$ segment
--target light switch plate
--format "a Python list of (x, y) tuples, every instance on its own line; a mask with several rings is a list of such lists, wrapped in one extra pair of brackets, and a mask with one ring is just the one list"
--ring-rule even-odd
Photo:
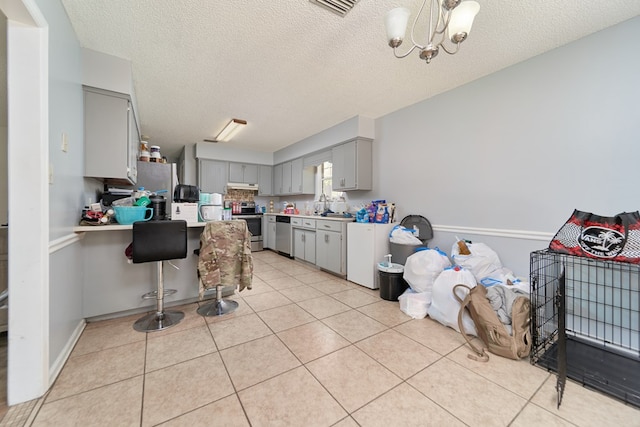
[(62, 136), (61, 149), (63, 152), (67, 152), (68, 150), (68, 137), (66, 133), (67, 132), (62, 132)]

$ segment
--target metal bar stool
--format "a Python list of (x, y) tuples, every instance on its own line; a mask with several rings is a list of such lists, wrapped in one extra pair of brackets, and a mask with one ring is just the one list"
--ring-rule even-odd
[(145, 294), (143, 298), (154, 295), (157, 302), (156, 311), (152, 312), (137, 320), (133, 326), (136, 331), (145, 332), (151, 332), (163, 330), (176, 325), (184, 318), (184, 313), (177, 311), (164, 311), (164, 296), (175, 292), (175, 290), (164, 290), (163, 262), (174, 259), (187, 258), (187, 222), (180, 220), (150, 220), (152, 221), (137, 222), (133, 223), (133, 250), (132, 259), (133, 263), (156, 262), (157, 280), (157, 289), (151, 293)]

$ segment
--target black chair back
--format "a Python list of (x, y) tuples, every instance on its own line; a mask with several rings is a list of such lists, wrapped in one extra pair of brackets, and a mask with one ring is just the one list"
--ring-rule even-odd
[(133, 225), (133, 254), (132, 259), (133, 263), (141, 263), (186, 258), (187, 256), (187, 222), (183, 220), (152, 220), (136, 222)]

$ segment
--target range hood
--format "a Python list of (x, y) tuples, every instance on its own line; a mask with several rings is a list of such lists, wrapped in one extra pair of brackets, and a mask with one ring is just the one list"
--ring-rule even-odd
[(258, 191), (258, 186), (257, 184), (237, 183), (227, 183), (227, 190), (243, 190)]

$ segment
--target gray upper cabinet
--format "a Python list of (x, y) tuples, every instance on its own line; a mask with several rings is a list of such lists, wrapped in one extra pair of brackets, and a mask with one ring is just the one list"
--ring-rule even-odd
[(333, 169), (332, 176), (332, 183), (333, 191), (366, 190), (372, 190), (372, 141), (368, 139), (359, 138), (331, 148)]
[(282, 164), (282, 185), (283, 189), (281, 194), (287, 195), (292, 194), (292, 180), (291, 182), (292, 174), (292, 166), (291, 162), (286, 162)]
[(258, 196), (269, 196), (273, 195), (273, 187), (272, 183), (273, 175), (273, 167), (266, 165), (258, 165)]
[(84, 176), (110, 180), (122, 184), (135, 184), (137, 177), (137, 154), (140, 138), (135, 116), (129, 95), (84, 86), (85, 166)]
[(254, 184), (258, 184), (258, 165), (252, 164), (246, 164), (230, 162), (229, 165), (229, 182), (238, 183)]
[(273, 191), (274, 195), (286, 195), (309, 194), (314, 194), (314, 167), (304, 167), (303, 158), (299, 158), (291, 161), (276, 165), (273, 170), (273, 178), (274, 184)]
[(207, 193), (215, 193), (226, 194), (226, 186), (229, 175), (229, 162), (223, 161), (204, 159), (198, 159), (198, 186), (201, 191)]
[(279, 195), (283, 194), (283, 181), (282, 177), (283, 165), (279, 164), (273, 167), (273, 195)]

